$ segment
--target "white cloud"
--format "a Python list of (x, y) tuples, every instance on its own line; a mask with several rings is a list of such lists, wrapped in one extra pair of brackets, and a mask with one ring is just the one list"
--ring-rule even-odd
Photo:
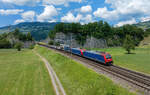
[(99, 17), (106, 19), (113, 19), (111, 18), (115, 19), (113, 18), (118, 18), (117, 12), (115, 10), (113, 11), (107, 11), (109, 10), (105, 7), (103, 8), (98, 8), (93, 14), (94, 16)]
[[(119, 16), (120, 17), (116, 19), (121, 19), (123, 16), (123, 18), (126, 17), (127, 19), (131, 19), (133, 16), (137, 18), (138, 18), (144, 15), (150, 15), (150, 11), (149, 13), (150, 9), (149, 7), (150, 5), (150, 0), (105, 0), (105, 3), (110, 5), (111, 10), (109, 12), (108, 7), (100, 8), (95, 12), (94, 13), (96, 17), (100, 17), (106, 19), (108, 19), (115, 15), (115, 16)], [(100, 13), (102, 14), (97, 14)]]
[(136, 24), (137, 23), (135, 19), (133, 17), (133, 19), (126, 21), (122, 21), (115, 25), (115, 26), (119, 27), (127, 24)]
[(150, 17), (142, 17), (140, 18), (141, 22), (143, 22), (150, 21)]
[(106, 3), (111, 4), (111, 7), (116, 10), (121, 14), (132, 14), (145, 13), (149, 12), (150, 8), (149, 10), (150, 3), (150, 0), (116, 0), (118, 1), (114, 0), (105, 0)]
[(61, 5), (68, 6), (68, 3), (71, 2), (78, 2), (79, 3), (83, 1), (81, 0), (0, 0), (2, 2), (7, 4), (11, 4), (23, 6), (24, 5), (33, 6), (40, 3), (41, 2), (45, 5)]
[(43, 0), (43, 3), (46, 4), (61, 5), (65, 4), (63, 5), (68, 6), (68, 3), (71, 2), (78, 2), (79, 3), (83, 1), (81, 0)]
[(81, 23), (86, 23), (86, 24), (90, 22), (93, 22), (92, 17), (93, 16), (89, 14), (87, 15), (83, 18), (82, 19), (83, 22)]
[(91, 12), (92, 11), (92, 7), (89, 5), (85, 6), (82, 6), (80, 10), (83, 14), (84, 13)]
[(68, 12), (67, 15), (66, 15), (63, 17), (61, 17), (61, 21), (64, 22), (70, 22), (68, 23), (75, 22), (75, 23), (80, 22), (82, 24), (86, 24), (90, 22), (93, 22), (92, 15), (90, 14), (84, 15), (78, 14), (75, 16), (70, 12)]
[(47, 22), (51, 23), (56, 22), (58, 21), (54, 19)]
[(16, 24), (24, 22), (30, 22), (34, 21), (35, 13), (34, 11), (28, 11), (21, 14), (22, 19), (18, 19), (14, 21), (14, 24)]
[(4, 3), (6, 3), (18, 5), (22, 6), (23, 5), (31, 5), (29, 6), (34, 5), (35, 5), (35, 4), (40, 2), (42, 0), (0, 0), (1, 1)]
[(34, 21), (35, 13), (34, 11), (29, 11), (25, 12), (21, 14), (23, 19), (27, 21)]
[(42, 22), (46, 20), (51, 20), (52, 18), (53, 17), (57, 15), (58, 15), (57, 9), (52, 5), (48, 6), (45, 6), (43, 13), (41, 13), (41, 14), (37, 16), (37, 20)]
[(23, 12), (23, 10), (17, 9), (7, 9), (9, 10), (0, 9), (0, 14), (3, 15), (15, 15), (21, 13), (19, 12)]
[(79, 14), (75, 17), (71, 12), (68, 12), (66, 16), (62, 17), (61, 20), (63, 22), (80, 22), (82, 18), (82, 16), (83, 15)]
[(59, 11), (63, 9), (61, 8), (57, 8), (58, 11), (59, 9)]
[(18, 19), (13, 23), (16, 24), (21, 23), (26, 21), (22, 19)]

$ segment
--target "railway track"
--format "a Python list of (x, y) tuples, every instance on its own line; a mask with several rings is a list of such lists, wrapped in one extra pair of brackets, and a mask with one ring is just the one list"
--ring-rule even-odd
[[(118, 66), (112, 65), (114, 66), (106, 66), (102, 64), (101, 64), (98, 62), (82, 57), (77, 55), (71, 54), (71, 53), (56, 49), (52, 48), (50, 49), (53, 49), (66, 55), (72, 58), (80, 61), (90, 65), (97, 69), (100, 69), (110, 74), (120, 78), (128, 82), (133, 84), (134, 85), (138, 86), (139, 90), (145, 91), (144, 92), (145, 95), (150, 95), (150, 76), (148, 76), (144, 74), (138, 72), (132, 71)], [(49, 48), (51, 47), (43, 45), (42, 46)]]

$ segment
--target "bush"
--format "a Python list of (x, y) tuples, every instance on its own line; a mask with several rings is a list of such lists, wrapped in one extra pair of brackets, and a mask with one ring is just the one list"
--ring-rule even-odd
[(34, 49), (35, 44), (34, 46), (33, 44), (29, 46), (29, 49)]
[(58, 42), (55, 43), (56, 46), (60, 46), (60, 43)]
[(47, 43), (50, 45), (54, 45), (54, 41), (51, 40)]
[(21, 51), (22, 45), (22, 44), (23, 43), (19, 42), (15, 44), (15, 48), (19, 51)]
[(0, 41), (0, 48), (11, 48), (11, 44), (8, 40), (4, 39), (3, 39), (1, 40)]

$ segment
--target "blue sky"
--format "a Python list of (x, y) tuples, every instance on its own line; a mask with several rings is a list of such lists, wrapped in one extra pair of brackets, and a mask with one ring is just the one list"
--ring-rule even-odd
[(0, 27), (12, 24), (17, 24), (23, 22), (32, 22), (36, 21), (43, 22), (80, 22), (81, 24), (85, 24), (91, 22), (102, 20), (109, 22), (112, 25), (117, 26), (121, 26), (125, 24), (132, 24), (145, 21), (149, 21), (150, 19), (150, 7), (149, 9), (150, 4), (150, 0), (0, 0)]

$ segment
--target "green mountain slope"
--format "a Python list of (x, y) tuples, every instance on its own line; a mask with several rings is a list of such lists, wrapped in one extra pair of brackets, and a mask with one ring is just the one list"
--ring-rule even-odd
[(23, 22), (25, 23), (21, 23), (16, 25), (12, 25), (4, 27), (1, 27), (0, 30), (0, 34), (3, 33), (5, 33), (12, 32), (14, 29), (19, 28), (20, 31), (25, 33), (30, 32), (31, 32), (31, 36), (32, 35), (34, 39), (39, 41), (40, 40), (46, 39), (48, 36), (49, 31), (53, 29), (56, 24), (58, 24), (58, 22), (54, 23), (42, 22)]
[(138, 24), (134, 24), (137, 26), (143, 29), (145, 29), (150, 28), (150, 21), (146, 21), (148, 22), (139, 22)]

